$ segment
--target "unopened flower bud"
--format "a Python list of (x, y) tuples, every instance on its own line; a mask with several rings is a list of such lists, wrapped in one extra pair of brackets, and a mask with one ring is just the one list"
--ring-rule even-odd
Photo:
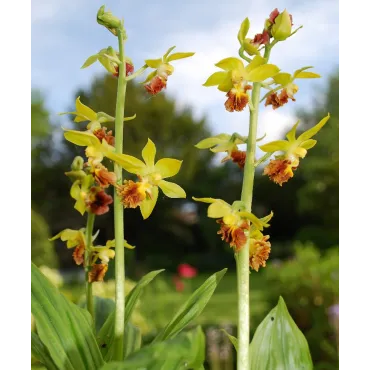
[(80, 156), (76, 156), (73, 161), (71, 167), (72, 171), (76, 171), (81, 170), (83, 169), (84, 159)]
[(121, 21), (110, 12), (105, 12), (105, 7), (104, 5), (98, 10), (97, 17), (97, 22), (105, 27), (112, 33), (116, 36), (117, 36), (117, 30), (121, 25)]
[(275, 40), (279, 41), (283, 41), (291, 35), (291, 33), (292, 23), (291, 18), (287, 10), (284, 10), (284, 12), (280, 13), (275, 19), (274, 25), (272, 27), (271, 33)]

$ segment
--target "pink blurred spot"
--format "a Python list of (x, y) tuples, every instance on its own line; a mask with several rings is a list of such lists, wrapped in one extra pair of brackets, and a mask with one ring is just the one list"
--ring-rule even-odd
[(196, 268), (188, 264), (180, 264), (178, 267), (178, 273), (180, 277), (187, 278), (192, 278), (196, 276), (198, 272)]

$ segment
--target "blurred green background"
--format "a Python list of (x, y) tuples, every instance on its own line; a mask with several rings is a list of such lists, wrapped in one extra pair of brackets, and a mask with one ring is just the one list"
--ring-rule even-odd
[[(231, 202), (240, 197), (242, 174), (238, 167), (232, 163), (220, 166), (211, 152), (197, 149), (193, 145), (211, 134), (211, 124), (207, 119), (196, 120), (190, 107), (179, 111), (174, 101), (163, 93), (149, 100), (140, 85), (130, 84), (127, 89), (126, 116), (137, 113), (137, 118), (125, 125), (124, 142), (125, 152), (140, 157), (141, 150), (149, 137), (156, 143), (158, 158), (166, 156), (184, 159), (183, 166), (175, 181), (187, 190), (188, 200), (179, 200), (160, 197), (153, 214), (144, 223), (138, 210), (125, 210), (125, 238), (137, 248), (126, 252), (126, 270), (129, 278), (128, 285), (150, 270), (163, 268), (167, 271), (148, 287), (141, 301), (134, 319), (148, 339), (163, 326), (186, 297), (212, 273), (225, 267), (229, 270), (199, 320), (204, 326), (207, 335), (208, 365), (211, 370), (230, 370), (234, 368), (234, 354), (230, 344), (219, 329), (224, 328), (234, 336), (237, 310), (236, 275), (232, 250), (217, 236), (218, 225), (206, 216), (206, 207), (195, 205), (190, 196), (210, 196)], [(253, 211), (261, 217), (273, 209), (274, 216), (268, 233), (271, 237), (272, 251), (266, 268), (251, 274), (251, 326), (253, 331), (282, 295), (294, 320), (307, 337), (316, 369), (338, 369), (338, 288), (339, 251), (338, 244), (339, 136), (339, 74), (334, 72), (320, 96), (320, 101), (316, 101), (297, 112), (305, 129), (316, 123), (330, 111), (331, 118), (325, 128), (317, 135), (318, 143), (301, 163), (292, 180), (280, 188), (259, 172), (255, 180)], [(59, 120), (51, 116), (45, 107), (42, 91), (32, 91), (31, 111), (32, 115), (32, 260), (55, 278), (57, 269), (64, 282), (59, 284), (64, 293), (77, 303), (83, 294), (82, 269), (75, 266), (72, 257), (72, 250), (68, 250), (63, 243), (49, 242), (47, 238), (66, 228), (83, 228), (86, 220), (73, 209), (73, 200), (69, 197), (70, 180), (64, 175), (75, 156), (84, 154), (81, 148), (63, 141)], [(80, 95), (81, 101), (94, 109), (114, 115), (117, 80), (108, 75), (95, 79), (87, 89), (79, 91), (71, 99), (69, 110), (74, 110), (74, 99)], [(199, 273), (195, 278), (184, 282), (184, 291), (177, 291), (173, 279), (180, 263), (187, 263), (197, 268)], [(97, 218), (95, 227), (100, 230), (97, 243), (104, 244), (106, 240), (113, 239), (113, 212)], [(104, 283), (96, 283), (96, 294), (105, 297), (114, 297), (114, 285), (111, 279), (114, 268), (111, 264)], [(83, 125), (77, 126), (70, 121), (70, 127), (84, 129)]]

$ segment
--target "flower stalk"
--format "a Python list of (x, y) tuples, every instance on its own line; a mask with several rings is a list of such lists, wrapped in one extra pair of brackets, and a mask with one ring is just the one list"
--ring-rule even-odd
[(89, 274), (91, 267), (91, 253), (92, 239), (95, 216), (94, 214), (89, 212), (88, 214), (87, 221), (85, 239), (86, 237), (86, 247), (84, 255), (85, 276), (86, 286), (86, 306), (88, 311), (91, 315), (94, 323), (95, 318), (94, 313), (94, 305), (92, 289), (92, 283), (89, 278)]
[[(125, 280), (124, 237), (124, 217), (123, 206), (117, 193), (115, 191), (114, 198), (114, 221), (115, 239), (116, 243), (115, 248), (115, 312), (114, 335), (115, 337), (114, 360), (119, 361), (123, 360), (123, 350), (124, 328), (125, 324), (124, 320), (125, 310), (125, 295), (124, 284)], [(121, 154), (123, 149), (124, 112), (127, 81), (126, 80), (126, 65), (124, 61), (125, 56), (124, 45), (126, 34), (122, 23), (118, 30), (119, 54), (119, 58), (121, 62), (121, 74), (119, 72), (118, 81), (116, 107), (115, 132), (115, 145), (116, 153)], [(114, 170), (117, 180), (117, 184), (122, 184), (122, 168), (116, 161), (114, 164)]]
[[(235, 254), (237, 267), (238, 303), (238, 341), (237, 370), (249, 370), (249, 354), (250, 332), (249, 283), (249, 274), (250, 276), (249, 262), (250, 238), (248, 238), (247, 243), (241, 251)], [(241, 199), (247, 212), (251, 212), (252, 206), (253, 189), (255, 172), (255, 158), (257, 135), (258, 118), (261, 83), (256, 81), (253, 85), (251, 101), (254, 109), (250, 111), (249, 131), (247, 145), (247, 152), (244, 170)], [(270, 48), (266, 46), (264, 58), (268, 59), (270, 52)]]

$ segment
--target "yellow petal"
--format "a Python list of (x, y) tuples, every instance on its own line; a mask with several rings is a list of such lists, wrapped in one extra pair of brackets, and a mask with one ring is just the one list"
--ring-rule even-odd
[(244, 65), (241, 59), (233, 57), (229, 57), (222, 60), (214, 65), (224, 70), (242, 69), (244, 68)]
[(94, 121), (97, 120), (97, 114), (90, 108), (82, 103), (81, 104), (80, 98), (79, 96), (76, 100), (76, 110), (78, 113), (74, 121), (76, 122), (80, 122), (88, 120), (90, 121)]
[(85, 201), (83, 197), (79, 197), (76, 202), (74, 206), (74, 207), (81, 215), (85, 215), (84, 214), (86, 210), (86, 206)]
[(310, 129), (301, 134), (297, 139), (297, 142), (301, 143), (302, 142), (312, 138), (313, 136), (317, 134), (330, 118), (330, 114), (328, 113), (329, 114), (320, 121), (320, 122)]
[(143, 219), (147, 219), (149, 217), (153, 210), (157, 201), (158, 195), (158, 187), (154, 186), (151, 191), (151, 199), (149, 198), (145, 199), (140, 205), (140, 209)]
[(125, 240), (124, 241), (124, 247), (129, 249), (133, 249), (136, 247), (130, 244)]
[(80, 181), (78, 180), (72, 184), (70, 191), (70, 195), (73, 199), (77, 200), (79, 196), (80, 192)]
[(253, 214), (249, 212), (248, 212), (245, 211), (237, 213), (243, 218), (245, 218), (251, 221), (258, 230), (263, 230), (264, 223), (257, 217)]
[(100, 142), (98, 138), (96, 136), (89, 132), (78, 131), (74, 130), (68, 130), (64, 132), (65, 139), (76, 145), (83, 146), (90, 146), (99, 147), (101, 143)]
[(114, 161), (118, 164), (128, 172), (135, 174), (141, 174), (146, 168), (145, 163), (138, 159), (132, 156), (123, 154), (119, 154), (111, 152), (106, 152), (105, 155), (110, 159)]
[(168, 158), (163, 158), (158, 161), (155, 165), (155, 171), (159, 173), (162, 177), (163, 178), (171, 177), (175, 175), (179, 172), (182, 162), (182, 161), (176, 159)]
[(159, 68), (162, 63), (162, 58), (158, 58), (160, 59), (149, 59), (145, 60), (145, 65), (146, 63), (149, 67), (157, 69), (158, 68)]
[(211, 204), (208, 208), (207, 212), (207, 216), (211, 218), (221, 218), (231, 213), (232, 209), (230, 205), (224, 201), (219, 199), (217, 201)]
[(245, 69), (246, 72), (248, 73), (254, 69), (266, 63), (266, 59), (258, 55), (256, 55), (253, 59), (247, 66)]
[(154, 161), (156, 153), (156, 147), (154, 143), (148, 138), (148, 141), (142, 151), (142, 156), (144, 160), (144, 161), (148, 167), (154, 167)]
[(285, 140), (278, 140), (259, 146), (259, 147), (262, 151), (266, 152), (285, 151), (289, 150), (289, 149), (291, 145), (292, 144)]
[(212, 74), (203, 85), (204, 86), (208, 87), (209, 86), (215, 86), (220, 84), (224, 81), (227, 76), (227, 72), (224, 72), (220, 71)]
[(212, 147), (224, 141), (229, 139), (230, 137), (228, 134), (226, 140), (216, 136), (214, 137), (210, 137), (202, 140), (194, 146), (197, 148), (200, 149), (207, 149)]
[(166, 196), (170, 198), (186, 198), (186, 194), (183, 188), (182, 188), (178, 185), (174, 183), (163, 180), (161, 180), (158, 184), (158, 185)]

